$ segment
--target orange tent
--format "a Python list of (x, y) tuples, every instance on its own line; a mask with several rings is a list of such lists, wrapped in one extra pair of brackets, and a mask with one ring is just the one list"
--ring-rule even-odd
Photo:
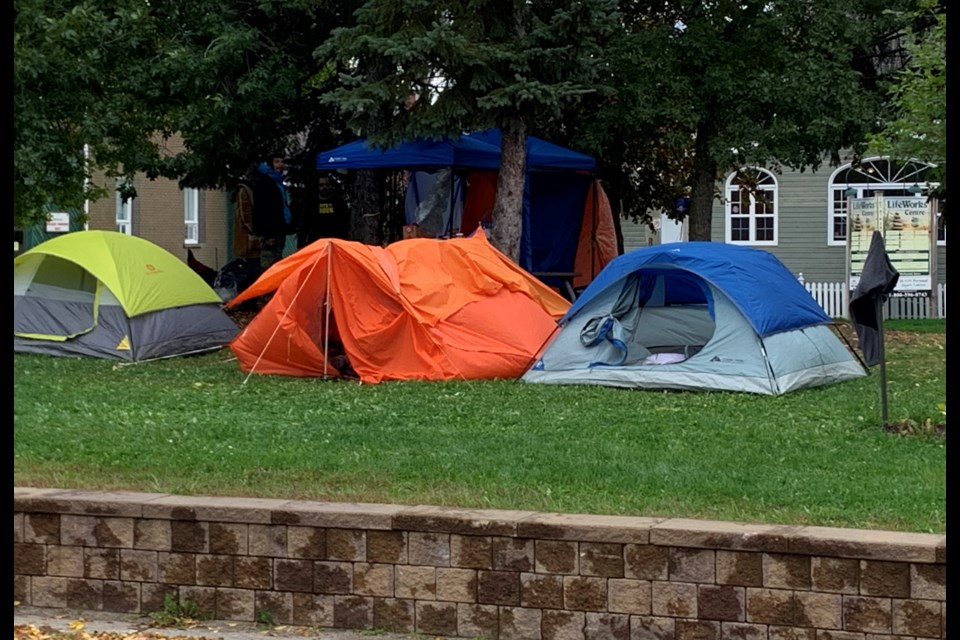
[(228, 308), (272, 292), (274, 296), (230, 344), (244, 372), (299, 376), (340, 377), (344, 355), (361, 381), (517, 378), (526, 371), (557, 328), (556, 321), (569, 309), (569, 302), (497, 251), (479, 229), (472, 237), (445, 240), (407, 239), (382, 247), (336, 239), (321, 239), (273, 265), (252, 285), (228, 303)]

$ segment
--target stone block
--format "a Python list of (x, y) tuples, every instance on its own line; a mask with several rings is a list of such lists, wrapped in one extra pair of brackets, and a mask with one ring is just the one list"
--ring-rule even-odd
[(31, 578), (31, 605), (40, 607), (63, 608), (67, 606), (67, 577), (51, 577), (35, 576)]
[(307, 527), (289, 526), (287, 531), (288, 557), (299, 559), (313, 559), (320, 560), (327, 559), (326, 530), (318, 527)]
[(497, 570), (508, 570), (522, 572), (532, 571), (534, 567), (534, 541), (530, 539), (497, 537), (492, 537), (493, 564), (492, 569)]
[(941, 603), (933, 600), (900, 600), (894, 599), (892, 603), (892, 632), (899, 636), (913, 636), (927, 638), (937, 638), (941, 636), (941, 628), (943, 624), (941, 617)]
[(134, 548), (139, 549), (162, 551), (171, 551), (171, 522), (168, 520), (136, 520), (134, 523)]
[(209, 548), (210, 553), (222, 555), (246, 555), (248, 551), (248, 525), (244, 524), (213, 522), (208, 524)]
[(414, 507), (401, 507), (394, 517), (392, 524), (393, 528), (413, 532), (424, 532), (469, 535), (492, 535), (513, 537), (517, 535), (518, 523), (535, 514), (527, 511), (468, 509), (422, 505)]
[(306, 501), (289, 501), (280, 507), (272, 510), (270, 515), (272, 524), (281, 524), (330, 528), (376, 530), (388, 531), (392, 529), (394, 516), (405, 507), (397, 505), (318, 502)]
[(457, 614), (458, 622), (457, 635), (468, 638), (483, 638), (487, 640), (499, 640), (499, 616), (498, 607), (494, 605), (469, 604), (462, 603), (457, 605)]
[(103, 581), (95, 579), (68, 578), (66, 584), (66, 606), (70, 608), (77, 609), (98, 611), (103, 609)]
[(613, 613), (595, 612), (586, 612), (584, 628), (586, 640), (630, 640), (630, 632), (629, 615)]
[(650, 541), (651, 527), (661, 522), (661, 519), (624, 516), (567, 514), (561, 513), (536, 513), (520, 521), (517, 528), (516, 537), (526, 538), (593, 542), (610, 542), (636, 544), (646, 544)]
[(785, 626), (796, 626), (798, 618), (798, 603), (792, 591), (786, 590), (747, 588), (747, 621), (753, 623), (762, 623)]
[(858, 560), (846, 558), (831, 558), (816, 556), (811, 559), (812, 588), (817, 591), (846, 594), (859, 594), (860, 570), (860, 565)]
[(234, 555), (217, 555), (207, 554), (197, 556), (197, 585), (205, 586), (228, 587), (235, 586)]
[(109, 548), (132, 548), (134, 540), (134, 520), (131, 518), (102, 517), (97, 519), (94, 531), (94, 535), (98, 546)]
[(175, 552), (188, 553), (205, 553), (209, 552), (208, 527), (207, 523), (174, 520), (170, 522), (171, 532), (171, 550)]
[(655, 545), (645, 545), (627, 544), (624, 549), (625, 563), (625, 577), (648, 580), (667, 580), (669, 576), (669, 548)]
[(624, 553), (622, 544), (608, 543), (584, 542), (579, 545), (579, 551), (580, 575), (614, 578), (624, 578)]
[(745, 588), (732, 586), (704, 585), (698, 585), (698, 600), (697, 617), (701, 619), (736, 622), (743, 622), (746, 618), (746, 597)]
[(14, 512), (14, 534), (13, 541), (15, 544), (24, 542), (24, 526), (25, 514)]
[(701, 520), (676, 518), (661, 521), (650, 528), (650, 543), (665, 546), (743, 551), (784, 552), (788, 550), (789, 539), (798, 528), (789, 526)]
[(222, 620), (252, 622), (256, 621), (255, 613), (256, 607), (255, 592), (247, 589), (216, 588), (216, 618)]
[(199, 612), (199, 616), (205, 618), (217, 618), (217, 589), (214, 587), (190, 586), (184, 586), (179, 588), (179, 606)]
[(564, 576), (564, 608), (573, 610), (594, 611), (605, 611), (607, 603), (607, 580), (600, 578), (577, 576)]
[(120, 550), (120, 579), (126, 581), (149, 582), (156, 582), (158, 577), (158, 552), (147, 550), (124, 549)]
[(167, 597), (177, 602), (178, 594), (178, 588), (174, 586), (158, 583), (141, 583), (141, 593), (140, 612), (148, 615), (154, 613), (162, 611)]
[(326, 556), (328, 560), (355, 562), (366, 562), (366, 545), (364, 532), (356, 529), (339, 529), (334, 528), (326, 530)]
[(669, 548), (669, 580), (680, 582), (692, 582), (712, 584), (716, 582), (716, 565), (715, 554), (713, 550), (690, 549), (684, 548)]
[(407, 533), (400, 531), (390, 531), (368, 530), (366, 534), (366, 557), (368, 562), (379, 563), (407, 564), (408, 560), (407, 551)]
[(397, 598), (408, 598), (420, 600), (436, 600), (436, 568), (428, 566), (419, 566), (399, 565), (394, 568), (396, 581), (395, 594)]
[(248, 528), (248, 555), (276, 558), (285, 558), (287, 554), (287, 527), (283, 525), (273, 525), (251, 524)]
[(457, 604), (453, 602), (425, 601), (416, 601), (415, 606), (415, 629), (417, 633), (447, 636), (456, 635), (458, 626), (457, 613)]
[(639, 616), (631, 616), (630, 620), (631, 630), (631, 640), (675, 640), (675, 619), (671, 617)]
[(293, 624), (293, 602), (294, 594), (290, 592), (262, 591), (255, 591), (255, 608), (254, 612), (255, 620), (259, 622), (268, 621), (280, 625), (286, 625)]
[(470, 603), (477, 603), (478, 594), (478, 588), (477, 571), (473, 569), (449, 568), (436, 568), (437, 600)]
[(410, 633), (414, 631), (415, 627), (414, 601), (407, 599), (383, 598), (374, 598), (373, 605), (373, 628), (399, 633)]
[(520, 584), (519, 573), (507, 571), (477, 571), (477, 601), (482, 604), (493, 604), (507, 606), (520, 606)]
[(758, 625), (741, 622), (721, 622), (721, 640), (768, 640), (768, 629), (767, 625)]
[(237, 556), (234, 562), (234, 586), (238, 588), (257, 589), (273, 589), (273, 560), (265, 557), (251, 556)]
[(500, 607), (498, 640), (541, 640), (542, 615), (540, 609), (529, 609), (517, 607)]
[(527, 608), (558, 609), (563, 609), (563, 576), (557, 575), (526, 573), (520, 573), (520, 605)]
[(108, 611), (122, 613), (140, 613), (140, 592), (141, 584), (134, 582), (106, 581), (103, 584), (103, 610)]
[(301, 626), (320, 627), (332, 627), (334, 622), (333, 612), (334, 608), (334, 597), (329, 595), (323, 595), (295, 592), (292, 596), (292, 610), (293, 624)]
[(651, 598), (651, 611), (654, 616), (671, 617), (694, 617), (697, 611), (698, 601), (697, 585), (692, 583), (653, 581), (651, 585), (652, 589)]
[(450, 536), (450, 566), (471, 569), (484, 569), (488, 570), (493, 568), (492, 538), (488, 536), (466, 536), (454, 534)]
[(115, 548), (84, 548), (84, 577), (95, 579), (118, 580), (120, 577), (120, 550)]
[(316, 577), (318, 570), (313, 561), (294, 559), (278, 559), (274, 561), (274, 573), (273, 580), (274, 588), (279, 591), (310, 592), (330, 593), (330, 591), (315, 588), (317, 584)]
[(941, 535), (917, 533), (821, 527), (801, 527), (789, 538), (789, 552), (803, 555), (853, 558), (901, 562), (936, 562), (937, 551), (944, 541)]
[(946, 601), (946, 564), (940, 564), (932, 565), (928, 564), (911, 564), (910, 597), (914, 598)]
[(97, 545), (96, 534), (95, 534), (98, 518), (90, 516), (65, 515), (61, 516), (60, 538), (61, 544), (93, 547)]
[(21, 542), (56, 545), (60, 543), (60, 528), (61, 518), (60, 514), (32, 513), (32, 514), (21, 515), (20, 523), (22, 532), (18, 539), (15, 519), (15, 537), (14, 542)]
[[(315, 561), (313, 565), (313, 589), (307, 589), (317, 593), (330, 594), (350, 594), (353, 590), (353, 565), (348, 562), (337, 562)], [(293, 561), (306, 565), (310, 561)], [(304, 589), (294, 589), (298, 591)]]
[(839, 630), (843, 628), (842, 619), (842, 595), (816, 592), (795, 592), (794, 596), (797, 604), (797, 617), (796, 624), (821, 629), (830, 629)]
[(676, 640), (720, 640), (721, 636), (721, 629), (720, 622), (714, 621), (678, 619), (675, 625), (675, 636)]
[(353, 593), (365, 596), (377, 596), (383, 598), (392, 598), (394, 594), (394, 564), (374, 564), (358, 562), (353, 564)]
[(767, 628), (768, 640), (816, 640), (818, 636), (817, 630), (810, 628), (769, 625)]
[(891, 562), (863, 560), (860, 564), (860, 594), (867, 596), (906, 598), (910, 597), (910, 564), (903, 562)]
[(892, 603), (890, 599), (886, 598), (858, 597), (854, 596), (842, 596), (844, 630), (848, 631), (874, 633), (891, 633), (892, 627)]
[(373, 624), (373, 598), (350, 595), (335, 595), (334, 600), (334, 627), (341, 629), (371, 629)]
[(756, 552), (717, 550), (716, 555), (716, 563), (717, 583), (723, 585), (750, 587), (763, 587), (763, 554)]
[(772, 589), (810, 589), (812, 581), (811, 576), (811, 558), (806, 556), (787, 554), (774, 554), (768, 553), (763, 555), (763, 586)]
[(159, 581), (165, 583), (176, 585), (196, 585), (196, 554), (159, 552), (158, 557)]
[(565, 574), (573, 575), (579, 573), (579, 551), (577, 543), (568, 541), (536, 540), (534, 544), (535, 562), (535, 572), (540, 573)]
[(446, 567), (451, 566), (450, 534), (413, 532), (408, 533), (408, 559), (410, 564), (415, 565), (439, 566)]
[(541, 630), (542, 640), (586, 640), (584, 632), (586, 621), (586, 613), (581, 611), (572, 611), (544, 609), (541, 614)]
[(48, 546), (46, 549), (46, 575), (53, 576), (78, 577), (83, 577), (84, 573), (84, 548), (76, 546)]
[(650, 615), (652, 605), (652, 586), (650, 581), (627, 579), (610, 579), (607, 584), (608, 590), (608, 602), (607, 609), (612, 612), (639, 615)]

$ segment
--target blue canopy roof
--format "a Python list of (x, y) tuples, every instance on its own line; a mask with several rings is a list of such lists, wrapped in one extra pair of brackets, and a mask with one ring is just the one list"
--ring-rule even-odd
[[(445, 167), (472, 169), (498, 169), (500, 162), (500, 132), (496, 128), (468, 134), (454, 138), (439, 140), (422, 139), (404, 142), (387, 149), (371, 145), (364, 138), (318, 154), (316, 165), (318, 170), (395, 168), (400, 169), (419, 169)], [(533, 136), (527, 136), (527, 170), (572, 170), (595, 171), (596, 161), (591, 156), (571, 150)]]
[[(650, 270), (661, 272), (672, 270), (698, 275), (726, 294), (741, 311), (761, 337), (788, 330), (828, 323), (832, 320), (793, 274), (772, 254), (767, 251), (750, 247), (714, 242), (695, 241), (664, 244), (637, 249), (617, 257), (608, 264), (577, 299), (560, 322), (565, 323), (600, 292), (618, 283), (634, 272)], [(687, 292), (694, 297), (688, 300), (672, 299), (671, 303), (702, 302), (702, 292), (689, 286), (689, 278), (685, 277), (675, 292), (682, 296)]]

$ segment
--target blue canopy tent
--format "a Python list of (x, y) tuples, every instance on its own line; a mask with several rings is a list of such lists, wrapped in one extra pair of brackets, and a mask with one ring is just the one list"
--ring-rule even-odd
[[(592, 157), (532, 136), (527, 136), (526, 176), (521, 231), (520, 265), (534, 273), (574, 273), (587, 198), (595, 179), (596, 161)], [(494, 129), (461, 135), (456, 139), (407, 141), (389, 148), (376, 147), (365, 140), (358, 140), (318, 154), (317, 170), (404, 169), (416, 172), (450, 170), (454, 177), (450, 180), (449, 219), (453, 218), (456, 202), (462, 203), (465, 191), (463, 177), (475, 170), (498, 170), (500, 162), (500, 132)], [(554, 286), (560, 283), (546, 276), (545, 281)], [(411, 180), (412, 187), (421, 185), (417, 180)]]

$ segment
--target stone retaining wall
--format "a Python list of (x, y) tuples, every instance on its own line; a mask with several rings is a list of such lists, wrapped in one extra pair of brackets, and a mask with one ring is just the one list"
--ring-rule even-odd
[(743, 640), (881, 640), (946, 637), (946, 536), (815, 527), (762, 525), (705, 521), (403, 506), (14, 488), (14, 598), (29, 606), (148, 614), (163, 610), (165, 595), (192, 602), (213, 619), (257, 622), (267, 617), (276, 623), (318, 627), (391, 630), (486, 639)]

